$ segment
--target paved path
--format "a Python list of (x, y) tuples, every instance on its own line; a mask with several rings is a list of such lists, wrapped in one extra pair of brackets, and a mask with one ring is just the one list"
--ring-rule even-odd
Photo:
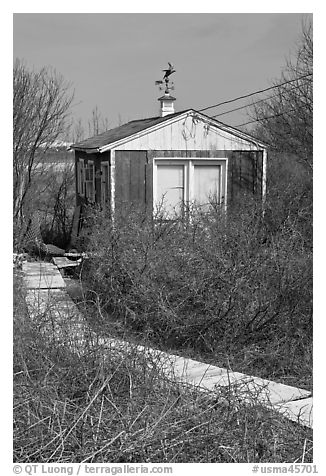
[[(253, 404), (257, 402), (268, 408), (275, 410), (281, 413), (286, 417), (303, 425), (312, 428), (313, 426), (313, 399), (310, 391), (286, 385), (257, 377), (247, 375), (197, 361), (138, 345), (137, 350), (146, 354), (150, 357), (149, 361), (159, 359), (165, 374), (173, 380), (206, 392), (213, 392), (219, 387), (229, 388), (237, 398), (242, 401)], [(121, 351), (127, 347), (133, 348), (135, 346), (122, 340), (105, 338), (107, 339), (100, 339), (100, 343), (108, 348), (122, 349)]]
[[(97, 341), (103, 348), (121, 350), (122, 353), (126, 348), (137, 348), (137, 352), (143, 352), (150, 356), (160, 360), (162, 368), (166, 375), (172, 379), (187, 385), (197, 388), (202, 391), (213, 392), (219, 387), (228, 388), (244, 402), (253, 403), (258, 401), (266, 407), (276, 410), (288, 418), (312, 429), (313, 423), (313, 402), (311, 392), (301, 389), (232, 371), (142, 346), (136, 346), (118, 339), (100, 338), (93, 333), (92, 339)], [(27, 290), (27, 295), (26, 299), (30, 315), (34, 317), (42, 318), (44, 332), (69, 345), (73, 351), (79, 354), (85, 352), (86, 343), (90, 342), (90, 333), (85, 324), (85, 320), (65, 289), (65, 283), (56, 267), (49, 263), (25, 263), (23, 268)]]
[(65, 283), (58, 269), (54, 264), (46, 262), (27, 262), (22, 264), (22, 269), (25, 275), (25, 284), (28, 289), (60, 289), (65, 288)]
[(85, 343), (87, 339), (85, 335), (85, 321), (83, 317), (75, 304), (64, 289), (28, 289), (26, 296), (26, 301), (30, 316), (38, 321), (40, 329), (50, 345), (53, 340), (61, 342), (79, 355), (82, 355), (85, 351)]

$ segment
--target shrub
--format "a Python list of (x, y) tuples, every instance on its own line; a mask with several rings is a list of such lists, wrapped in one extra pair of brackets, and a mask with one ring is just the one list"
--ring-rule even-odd
[[(228, 211), (227, 216), (217, 208), (203, 214), (200, 210), (189, 210), (189, 219), (186, 223), (179, 219), (170, 222), (157, 215), (154, 220), (142, 211), (131, 209), (116, 217), (114, 222), (99, 209), (89, 218), (85, 242), (91, 257), (83, 268), (83, 280), (96, 296), (102, 310), (107, 312), (108, 319), (117, 319), (123, 322), (125, 328), (163, 348), (187, 350), (216, 363), (225, 364), (225, 355), (228, 362), (237, 366), (237, 370), (257, 372), (263, 377), (299, 380), (305, 385), (309, 385), (311, 358), (312, 326), (311, 251), (294, 212), (281, 221), (278, 214), (263, 216), (260, 203), (247, 196), (242, 205)], [(303, 379), (301, 363), (305, 362)], [(269, 201), (265, 208), (272, 207)]]

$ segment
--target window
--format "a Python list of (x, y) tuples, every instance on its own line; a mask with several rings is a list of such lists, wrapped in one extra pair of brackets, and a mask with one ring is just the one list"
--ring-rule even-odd
[(93, 161), (89, 160), (84, 168), (85, 186), (85, 195), (88, 200), (94, 202), (95, 200), (95, 176), (94, 165)]
[(108, 191), (109, 175), (109, 171), (108, 162), (102, 162), (101, 165), (101, 203), (104, 208), (106, 206), (105, 205), (108, 200)]
[(93, 161), (87, 161), (86, 165), (84, 159), (79, 159), (77, 162), (77, 190), (79, 195), (85, 197), (90, 201), (95, 201), (95, 176), (94, 165)]
[(194, 159), (174, 158), (169, 160), (158, 158), (154, 160), (154, 185), (153, 183), (154, 201), (156, 210), (163, 210), (170, 218), (174, 214), (181, 214), (184, 204), (191, 204), (207, 209), (212, 202), (226, 206), (226, 195), (227, 159)]
[(180, 213), (182, 205), (185, 199), (185, 166), (182, 164), (157, 164), (157, 198), (158, 206), (166, 211), (170, 214), (176, 213)]
[(194, 191), (193, 198), (195, 203), (199, 206), (206, 208), (213, 202), (221, 203), (221, 165), (215, 165), (205, 164), (203, 165), (194, 165)]

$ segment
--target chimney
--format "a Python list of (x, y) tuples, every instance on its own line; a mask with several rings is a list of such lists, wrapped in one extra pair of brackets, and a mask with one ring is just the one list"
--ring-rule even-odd
[(164, 96), (163, 96), (157, 99), (160, 101), (160, 117), (164, 117), (175, 112), (174, 107), (174, 102), (176, 98), (170, 95), (168, 89), (166, 89), (165, 92)]

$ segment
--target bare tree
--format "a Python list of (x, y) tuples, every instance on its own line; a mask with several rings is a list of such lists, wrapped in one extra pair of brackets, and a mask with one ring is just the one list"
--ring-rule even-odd
[(313, 48), (312, 25), (309, 21), (302, 24), (302, 34), (294, 56), (288, 60), (280, 81), (274, 84), (287, 83), (277, 88), (277, 94), (270, 99), (254, 106), (254, 118), (259, 121), (256, 132), (260, 137), (265, 139), (276, 151), (295, 154), (300, 162), (304, 164), (308, 170), (312, 171), (313, 135)]
[(102, 116), (101, 112), (99, 111), (97, 106), (95, 106), (95, 107), (92, 111), (92, 116), (90, 120), (88, 120), (88, 128), (89, 136), (94, 136), (106, 131), (109, 127), (109, 123), (108, 118)]
[(65, 130), (65, 126), (73, 96), (70, 85), (56, 71), (46, 67), (39, 71), (29, 70), (21, 60), (17, 59), (14, 64), (13, 77), (13, 183), (14, 187), (13, 194), (13, 209), (14, 219), (16, 223), (22, 216), (23, 207), (32, 184), (36, 168), (46, 150), (54, 143)]
[(106, 131), (109, 129), (109, 121), (107, 117), (103, 117), (102, 113), (99, 110), (97, 105), (92, 111), (91, 118), (88, 119), (86, 127), (84, 127), (83, 119), (79, 118), (75, 120), (73, 119), (69, 127), (69, 138), (74, 144), (85, 139), (88, 137), (94, 136)]
[(72, 120), (72, 124), (71, 122), (69, 129), (70, 129), (70, 133), (69, 140), (73, 141), (72, 142), (72, 143), (76, 143), (84, 139), (85, 137), (85, 130), (81, 118), (80, 118), (75, 121), (76, 120)]

